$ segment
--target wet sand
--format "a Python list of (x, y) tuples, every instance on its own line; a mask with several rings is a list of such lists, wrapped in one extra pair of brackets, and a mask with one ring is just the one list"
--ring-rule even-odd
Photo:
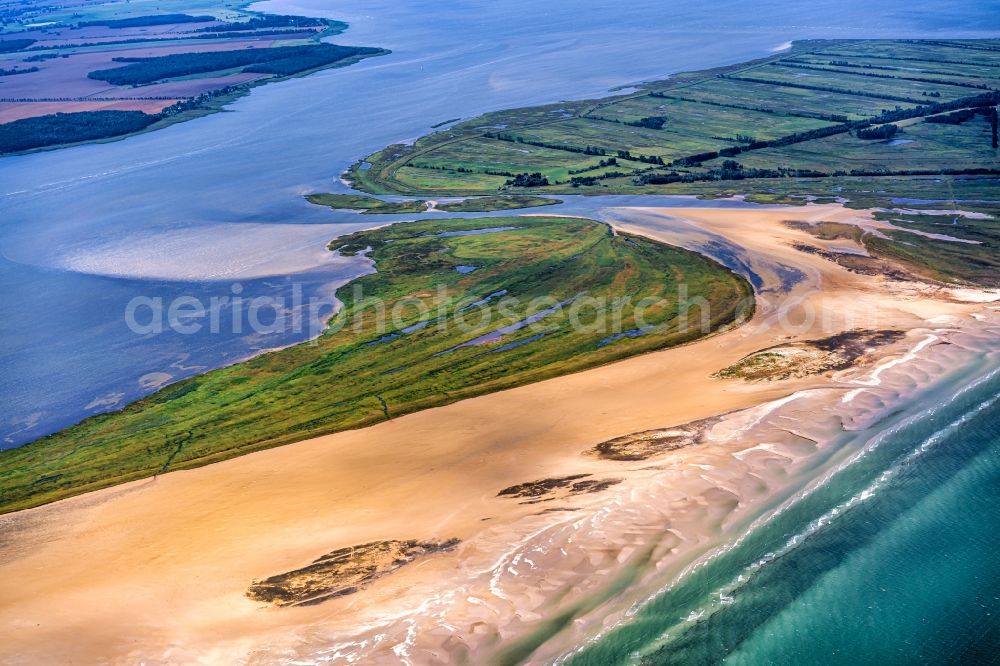
[[(515, 659), (508, 650), (535, 634), (546, 637), (563, 629), (562, 638), (536, 654), (541, 661), (591, 634), (635, 599), (617, 592), (619, 584), (672, 576), (808, 482), (822, 460), (834, 460), (839, 452), (823, 449), (821, 432), (834, 428), (834, 416), (802, 420), (795, 428), (775, 428), (775, 416), (799, 409), (814, 415), (807, 397), (873, 418), (885, 404), (849, 373), (871, 373), (923, 343), (925, 348), (978, 319), (996, 317), (981, 295), (851, 273), (830, 260), (794, 249), (794, 243), (823, 244), (785, 220), (871, 223), (865, 214), (832, 205), (759, 210), (615, 209), (608, 214), (620, 229), (738, 259), (760, 282), (757, 313), (746, 326), (689, 345), (395, 419), (364, 430), (330, 435), (194, 470), (173, 473), (0, 518), (0, 646), (11, 663), (271, 663), (291, 658), (345, 662), (351, 654), (369, 663), (435, 663)], [(251, 582), (295, 570), (336, 549), (385, 540), (443, 541), (460, 538), (457, 548), (417, 559), (355, 592), (312, 606), (276, 608), (247, 598)], [(772, 382), (716, 379), (711, 375), (760, 349), (793, 341), (823, 338), (853, 328), (905, 330), (911, 334), (864, 357), (860, 369)], [(608, 460), (584, 453), (606, 440), (642, 431), (675, 427), (728, 413), (707, 427), (697, 443), (637, 461)], [(530, 482), (584, 474), (591, 480), (618, 480), (597, 492), (564, 492), (535, 503), (502, 490)], [(906, 364), (876, 371), (886, 377)]]

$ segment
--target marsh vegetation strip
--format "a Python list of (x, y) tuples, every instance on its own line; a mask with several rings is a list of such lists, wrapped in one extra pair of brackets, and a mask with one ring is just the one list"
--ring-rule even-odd
[(372, 197), (360, 195), (317, 193), (306, 196), (307, 200), (314, 204), (326, 206), (335, 209), (361, 210), (366, 214), (385, 214), (420, 213), (432, 210), (455, 213), (470, 212), (487, 212), (520, 209), (559, 204), (559, 199), (521, 195), (509, 196), (505, 195), (477, 197), (472, 197), (459, 201), (439, 203), (421, 200), (386, 201)]
[(366, 159), (371, 169), (350, 172), (356, 186), (367, 191), (420, 195), (581, 192), (586, 194), (691, 193), (714, 195), (745, 193), (761, 203), (804, 203), (806, 195), (831, 195), (863, 205), (890, 204), (889, 197), (873, 197), (873, 192), (918, 195), (930, 187), (956, 198), (955, 189), (981, 189), (987, 196), (969, 196), (960, 207), (986, 213), (975, 220), (964, 217), (950, 239), (940, 231), (941, 220), (918, 219), (911, 210), (882, 212), (884, 220), (898, 220), (900, 228), (862, 241), (870, 254), (904, 265), (924, 278), (989, 286), (1000, 285), (996, 252), (1000, 243), (1000, 230), (996, 223), (996, 177), (999, 173), (997, 105), (1000, 100), (1000, 41), (867, 41), (801, 41), (788, 53), (730, 67), (678, 75), (667, 81), (648, 84), (628, 95), (490, 113), (421, 138), (412, 145), (392, 145)]
[(856, 244), (845, 251), (829, 246), (825, 249), (810, 245), (797, 246), (801, 251), (819, 254), (855, 272), (905, 279), (919, 278), (947, 282), (955, 282), (996, 288), (1000, 282), (1000, 205), (976, 203), (960, 205), (975, 212), (973, 216), (939, 210), (911, 211), (886, 210), (874, 212), (875, 219), (888, 224), (887, 228), (868, 233), (857, 227), (835, 224), (803, 225), (799, 227), (823, 241), (844, 240)]
[[(190, 6), (168, 0), (154, 8), (144, 3), (98, 3), (74, 6), (72, 11), (31, 0), (5, 11), (5, 30), (17, 30), (17, 38), (0, 40), (0, 74), (20, 74), (15, 81), (4, 84), (0, 101), (0, 155), (116, 137), (156, 129), (217, 110), (256, 85), (356, 62), (366, 57), (388, 53), (378, 48), (333, 45), (320, 39), (342, 32), (348, 25), (325, 18), (261, 14), (226, 0), (204, 5), (202, 14), (170, 13), (169, 9), (190, 10)], [(27, 67), (3, 67), (15, 63), (38, 63)]]
[[(192, 467), (329, 432), (365, 426), (410, 412), (591, 367), (636, 354), (686, 342), (752, 313), (751, 287), (743, 279), (698, 254), (627, 234), (612, 235), (607, 226), (580, 218), (517, 217), (516, 228), (484, 234), (457, 235), (453, 233), (510, 226), (511, 218), (439, 220), (399, 224), (340, 237), (330, 247), (346, 254), (369, 252), (378, 270), (338, 290), (344, 307), (321, 338), (174, 384), (118, 412), (90, 418), (73, 427), (18, 449), (0, 452), (0, 510), (8, 511), (179, 468)], [(648, 334), (599, 345), (616, 330), (629, 330), (648, 326)], [(454, 268), (474, 263), (478, 269), (463, 275)]]

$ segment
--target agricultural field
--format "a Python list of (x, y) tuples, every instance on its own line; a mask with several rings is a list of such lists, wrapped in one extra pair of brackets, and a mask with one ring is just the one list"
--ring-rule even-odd
[[(802, 41), (787, 53), (728, 68), (682, 74), (622, 96), (488, 114), (422, 138), (412, 146), (390, 146), (352, 168), (347, 177), (366, 192), (423, 195), (518, 193), (636, 194), (640, 193), (693, 194), (710, 197), (742, 195), (757, 203), (802, 204), (814, 198), (860, 207), (880, 206), (901, 228), (882, 237), (866, 236), (863, 242), (871, 255), (907, 266), (913, 273), (942, 282), (1000, 287), (995, 257), (1000, 251), (1000, 226), (996, 225), (999, 173), (997, 104), (1000, 100), (1000, 41), (872, 41)], [(967, 243), (913, 233), (944, 223)], [(970, 215), (933, 215), (959, 207)], [(920, 217), (907, 217), (905, 209), (921, 209)]]
[(581, 218), (510, 217), (424, 221), (399, 224), (337, 238), (330, 248), (346, 254), (368, 251), (378, 270), (338, 290), (343, 306), (321, 338), (173, 384), (117, 413), (96, 416), (66, 430), (0, 455), (0, 513), (135, 479), (199, 465), (325, 433), (364, 426), (411, 412), (567, 373), (681, 343), (733, 325), (753, 313), (751, 286), (742, 278), (699, 254), (638, 237), (613, 234), (607, 226)]
[[(0, 5), (0, 127), (4, 136), (21, 135), (19, 141), (0, 143), (0, 154), (116, 137), (134, 132), (137, 125), (148, 131), (209, 112), (256, 85), (333, 66), (343, 66), (386, 51), (368, 47), (339, 46), (321, 42), (319, 38), (341, 33), (347, 25), (333, 20), (246, 12), (234, 3), (211, 4), (198, 0), (182, 3), (122, 2), (114, 0), (96, 3), (70, 3), (53, 6), (32, 2)], [(123, 114), (120, 122), (108, 122), (107, 113), (141, 112), (150, 117), (137, 124)], [(89, 124), (99, 127), (100, 133), (74, 131)], [(36, 138), (26, 139), (24, 133), (43, 126)], [(3, 125), (40, 117), (31, 124)], [(72, 119), (67, 114), (84, 114)]]
[[(995, 288), (1000, 288), (1000, 202), (990, 204), (976, 203), (974, 214), (958, 214), (945, 210), (921, 210), (916, 214), (901, 210), (893, 210), (877, 213), (876, 217), (890, 222), (904, 230), (887, 232), (886, 238), (870, 234), (864, 236), (862, 242), (871, 255), (893, 260), (908, 266), (923, 276), (944, 282), (959, 282)], [(935, 240), (929, 234), (946, 236), (964, 242)]]
[[(374, 193), (419, 194), (483, 194), (513, 191), (601, 193), (639, 193), (667, 184), (781, 179), (935, 174), (980, 175), (998, 174), (996, 105), (1000, 98), (1000, 41), (871, 41), (811, 41), (796, 44), (790, 52), (741, 65), (679, 76), (646, 85), (636, 93), (604, 99), (493, 113), (424, 137), (411, 146), (391, 146), (355, 166), (349, 174), (359, 189)], [(541, 177), (527, 180), (515, 176), (536, 173)]]

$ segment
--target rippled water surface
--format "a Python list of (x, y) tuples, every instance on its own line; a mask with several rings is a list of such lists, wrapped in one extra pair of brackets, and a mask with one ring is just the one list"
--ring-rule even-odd
[(748, 533), (744, 540), (656, 596), (615, 629), (566, 660), (574, 665), (647, 664), (892, 664), (997, 663), (1000, 645), (1000, 493), (1000, 358), (986, 344), (974, 365), (954, 371), (930, 392), (924, 392), (868, 427), (843, 433), (839, 448), (857, 453), (769, 522)]

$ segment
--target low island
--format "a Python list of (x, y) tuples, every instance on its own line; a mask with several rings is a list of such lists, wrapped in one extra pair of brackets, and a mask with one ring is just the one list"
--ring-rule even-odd
[[(372, 271), (337, 290), (340, 306), (319, 338), (178, 382), (124, 408), (0, 454), (0, 510), (10, 535), (0, 569), (0, 619), (12, 648), (46, 663), (215, 657), (228, 662), (342, 659), (343, 663), (717, 663), (755, 639), (806, 635), (814, 658), (813, 628), (828, 624), (827, 601), (867, 592), (851, 609), (871, 625), (886, 622), (889, 577), (859, 590), (859, 571), (889, 567), (908, 591), (906, 557), (885, 559), (884, 536), (909, 531), (919, 572), (933, 572), (926, 545), (945, 550), (983, 544), (941, 534), (982, 534), (955, 517), (986, 496), (996, 471), (964, 464), (993, 458), (969, 423), (990, 431), (996, 407), (1000, 208), (996, 105), (1000, 98), (1000, 40), (844, 40), (802, 42), (759, 61), (672, 77), (613, 97), (492, 113), (372, 154), (346, 174), (361, 193), (308, 195), (313, 204), (408, 219), (333, 239), (329, 251), (370, 258)], [(553, 196), (683, 194), (732, 202), (629, 198), (588, 213), (601, 221), (563, 215)], [(912, 510), (952, 496), (940, 479), (985, 479), (925, 532)], [(530, 214), (476, 218), (434, 217), (434, 213), (551, 206)], [(816, 624), (782, 621), (794, 605)], [(990, 596), (965, 605), (988, 613)]]
[[(865, 235), (862, 242), (870, 255), (901, 264), (931, 280), (1000, 287), (997, 179), (1000, 175), (997, 104), (1000, 100), (1000, 40), (817, 40), (796, 42), (789, 51), (747, 63), (672, 76), (625, 95), (493, 112), (424, 136), (411, 145), (390, 145), (354, 165), (345, 176), (359, 189), (369, 193), (417, 196), (601, 194), (692, 194), (709, 198), (739, 196), (763, 204), (841, 203), (856, 209), (879, 208), (875, 217), (892, 225), (885, 233)], [(956, 208), (966, 212), (950, 216), (932, 214)]]

